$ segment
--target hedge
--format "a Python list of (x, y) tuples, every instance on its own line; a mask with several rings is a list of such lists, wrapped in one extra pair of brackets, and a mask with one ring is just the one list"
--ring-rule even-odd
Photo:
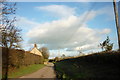
[(5, 72), (14, 68), (18, 68), (22, 66), (26, 66), (34, 64), (43, 64), (44, 62), (44, 58), (38, 55), (31, 53), (27, 51), (15, 49), (12, 49), (2, 48), (2, 71), (4, 76)]

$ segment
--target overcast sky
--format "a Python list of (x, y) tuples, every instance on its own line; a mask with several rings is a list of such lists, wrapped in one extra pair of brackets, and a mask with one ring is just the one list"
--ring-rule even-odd
[(16, 8), (17, 6), (17, 12), (16, 14), (18, 19), (17, 24), (22, 30), (22, 34), (24, 41), (22, 42), (24, 50), (29, 50), (34, 45), (32, 44), (37, 43), (39, 47), (45, 46), (49, 49), (51, 54), (50, 55), (51, 57), (58, 56), (62, 55), (63, 54), (70, 56), (74, 55), (78, 55), (78, 52), (76, 51), (80, 50), (83, 52), (89, 52), (93, 51), (94, 52), (102, 50), (98, 47), (99, 43), (105, 40), (107, 36), (109, 36), (112, 43), (114, 43), (114, 49), (117, 49), (117, 39), (115, 23), (114, 17), (113, 4), (112, 2), (18, 2)]

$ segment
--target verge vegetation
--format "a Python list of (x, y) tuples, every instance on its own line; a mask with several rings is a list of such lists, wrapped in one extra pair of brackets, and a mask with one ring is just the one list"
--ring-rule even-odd
[(112, 52), (104, 52), (96, 53), (89, 55), (76, 58), (67, 59), (59, 61), (58, 60), (55, 64), (55, 69), (57, 74), (57, 78), (62, 79), (66, 79), (70, 80), (70, 79), (74, 80), (79, 79), (89, 80), (94, 79), (94, 80), (103, 79), (109, 80), (110, 79), (116, 79), (120, 78), (119, 75), (119, 66), (120, 56), (120, 52), (114, 51), (110, 51)]
[(42, 64), (32, 64), (34, 65), (25, 66), (19, 67), (21, 68), (16, 69), (11, 73), (9, 73), (8, 78), (17, 78), (25, 75), (28, 74), (32, 73), (44, 67), (46, 65)]

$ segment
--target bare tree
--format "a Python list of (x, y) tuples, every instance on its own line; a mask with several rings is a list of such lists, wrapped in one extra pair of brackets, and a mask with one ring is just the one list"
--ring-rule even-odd
[(0, 2), (1, 8), (0, 8), (2, 12), (0, 14), (0, 18), (1, 16), (0, 20), (1, 24), (0, 22), (0, 29), (2, 37), (2, 41), (0, 43), (1, 46), (3, 47), (10, 48), (8, 49), (13, 48), (20, 47), (19, 42), (23, 41), (22, 40), (20, 33), (22, 31), (15, 26), (16, 18), (14, 15), (16, 11), (16, 6), (15, 8), (16, 4), (17, 3), (10, 3), (4, 1), (4, 0)]
[(47, 47), (43, 47), (39, 49), (41, 51), (44, 58), (44, 59), (48, 59), (49, 57), (49, 52)]
[(2, 40), (0, 42), (0, 46), (5, 47), (6, 47), (6, 49), (5, 54), (1, 54), (4, 55), (4, 62), (2, 66), (4, 70), (3, 75), (2, 73), (2, 78), (5, 80), (9, 79), (8, 78), (8, 72), (9, 58), (8, 59), (9, 53), (9, 49), (13, 48), (20, 47), (19, 44), (20, 41), (21, 43), (22, 39), (20, 33), (21, 30), (19, 29), (15, 26), (16, 18), (14, 15), (15, 15), (16, 9), (16, 3), (11, 3), (7, 2), (4, 0), (0, 0), (0, 35), (2, 36), (0, 36)]
[(63, 55), (60, 57), (65, 58), (66, 57), (65, 54), (61, 54)]

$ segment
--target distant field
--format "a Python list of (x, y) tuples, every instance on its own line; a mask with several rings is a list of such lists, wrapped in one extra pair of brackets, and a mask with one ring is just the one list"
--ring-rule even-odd
[(9, 78), (18, 78), (27, 74), (33, 73), (34, 72), (44, 67), (46, 65), (42, 64), (33, 64), (35, 65), (26, 66), (28, 67), (24, 66), (20, 68), (15, 70), (11, 73), (10, 74), (8, 77)]
[(67, 59), (60, 61), (56, 62), (55, 64), (55, 68), (57, 75), (57, 77), (62, 79), (63, 78), (75, 80), (79, 78), (79, 79), (92, 80), (90, 79), (95, 80), (101, 79), (109, 80), (113, 79), (118, 80), (118, 78), (120, 79), (119, 75), (120, 73), (120, 68), (119, 64), (120, 60), (120, 52), (110, 52), (106, 53), (96, 53), (91, 55), (75, 58), (71, 59)]

